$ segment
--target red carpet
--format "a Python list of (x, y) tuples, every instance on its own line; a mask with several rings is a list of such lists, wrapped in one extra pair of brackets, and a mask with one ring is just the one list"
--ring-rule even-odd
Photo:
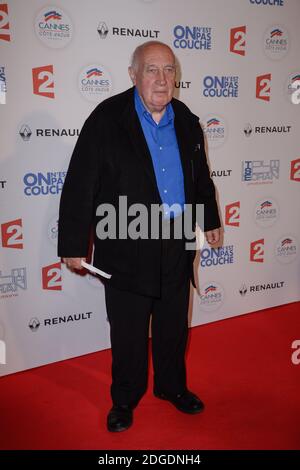
[(207, 449), (300, 449), (300, 366), (291, 363), (291, 344), (296, 339), (300, 340), (300, 302), (283, 306), (198, 327), (192, 330), (188, 353), (188, 378), (189, 388), (198, 394), (206, 404), (205, 413), (193, 416), (185, 415), (177, 411), (171, 404), (152, 397), (152, 381), (150, 377), (148, 392), (135, 411), (133, 427), (125, 433), (112, 434), (106, 431), (106, 414), (111, 405), (109, 393), (110, 377), (110, 351), (104, 351), (0, 378), (1, 449)]

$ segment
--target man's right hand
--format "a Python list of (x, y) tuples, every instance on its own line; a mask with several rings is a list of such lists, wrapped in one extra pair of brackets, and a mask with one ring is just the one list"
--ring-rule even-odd
[(63, 258), (62, 257), (63, 261), (70, 270), (75, 270), (73, 269), (79, 270), (83, 269), (82, 265), (81, 264), (81, 260), (86, 261), (86, 258), (75, 258), (65, 257), (67, 258)]

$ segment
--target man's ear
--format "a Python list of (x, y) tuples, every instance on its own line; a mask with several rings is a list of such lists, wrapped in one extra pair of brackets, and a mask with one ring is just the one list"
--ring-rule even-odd
[(136, 86), (136, 75), (134, 70), (133, 67), (129, 66), (128, 68), (128, 72), (134, 86), (135, 84)]

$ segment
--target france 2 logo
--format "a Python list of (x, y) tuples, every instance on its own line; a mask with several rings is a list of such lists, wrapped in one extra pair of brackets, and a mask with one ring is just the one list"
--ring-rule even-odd
[(7, 4), (0, 4), (0, 40), (9, 41), (10, 41), (10, 34), (9, 27), (10, 29), (9, 23), (8, 12), (8, 8)]
[(49, 65), (45, 66), (39, 67), (32, 69), (33, 83), (33, 93), (37, 95), (43, 96), (49, 98), (55, 98), (54, 87), (54, 78), (53, 65)]
[(241, 55), (245, 56), (246, 35), (246, 26), (239, 26), (241, 27), (232, 28), (230, 31), (230, 52), (232, 52)]
[(291, 162), (291, 167), (290, 178), (291, 180), (300, 182), (300, 158), (292, 161)]
[(62, 290), (61, 264), (61, 262), (58, 262), (51, 265), (46, 266), (42, 268), (42, 288), (46, 290)]
[(291, 360), (294, 365), (299, 365), (300, 363), (300, 340), (294, 340), (291, 346), (292, 349), (296, 349), (295, 350), (292, 354)]
[(2, 246), (5, 248), (10, 248), (23, 249), (23, 243), (22, 222), (22, 218), (18, 219), (1, 224), (1, 228)]
[(259, 76), (256, 77), (256, 98), (259, 99), (266, 101), (270, 101), (271, 87), (271, 73)]
[(225, 224), (229, 226), (233, 226), (238, 227), (240, 226), (240, 201), (238, 201), (233, 203), (225, 206)]
[(263, 263), (264, 261), (264, 239), (259, 239), (261, 240), (258, 240), (251, 242), (250, 247), (250, 261), (253, 262), (258, 262)]

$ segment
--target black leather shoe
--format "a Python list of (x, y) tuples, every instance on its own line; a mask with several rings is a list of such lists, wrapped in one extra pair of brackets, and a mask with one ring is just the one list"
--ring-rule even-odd
[(200, 412), (204, 410), (204, 404), (196, 395), (191, 392), (187, 390), (183, 393), (177, 395), (173, 397), (167, 396), (165, 394), (155, 391), (154, 394), (157, 398), (161, 399), (166, 400), (172, 403), (179, 411), (190, 414), (195, 414)]
[(107, 418), (107, 429), (111, 432), (119, 432), (127, 430), (132, 424), (133, 420), (133, 414), (132, 407), (128, 405), (114, 405), (110, 411)]

